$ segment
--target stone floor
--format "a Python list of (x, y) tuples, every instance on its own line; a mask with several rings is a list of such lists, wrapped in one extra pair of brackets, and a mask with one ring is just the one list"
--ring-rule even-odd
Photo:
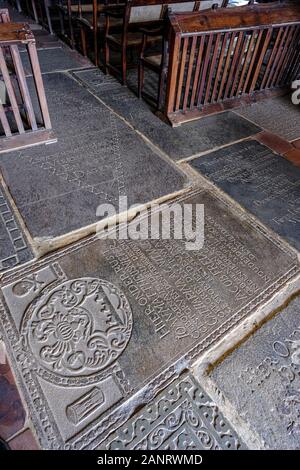
[[(300, 110), (287, 98), (276, 98), (172, 128), (158, 119), (147, 104), (137, 99), (134, 94), (43, 30), (35, 29), (44, 82), (57, 143), (0, 155), (0, 446), (22, 449), (300, 449), (300, 265)], [(153, 202), (171, 201), (180, 204), (203, 204), (205, 212), (205, 244), (199, 251), (188, 251), (183, 240), (125, 240), (122, 234), (148, 221), (149, 213), (135, 219), (129, 211), (129, 226), (118, 224), (115, 239), (101, 239), (95, 235), (96, 227), (104, 228), (109, 220), (96, 214), (98, 205), (108, 203), (117, 204), (120, 196), (128, 196), (128, 203), (147, 208)], [(31, 79), (26, 52), (21, 52), (29, 83)]]

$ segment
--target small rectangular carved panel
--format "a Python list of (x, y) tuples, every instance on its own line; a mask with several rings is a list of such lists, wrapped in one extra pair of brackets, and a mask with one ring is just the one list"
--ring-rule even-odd
[(66, 414), (69, 419), (73, 424), (77, 425), (81, 421), (88, 415), (91, 413), (99, 406), (104, 402), (104, 395), (99, 387), (95, 387), (75, 402), (69, 405), (66, 410)]
[(258, 434), (264, 447), (272, 449), (300, 449), (300, 418), (299, 414), (300, 392), (300, 297), (297, 297), (285, 308), (265, 324), (241, 346), (212, 371), (211, 377), (218, 388), (232, 404), (238, 413), (247, 423), (251, 430)]
[[(42, 446), (56, 448), (94, 448), (103, 441), (106, 433), (110, 433), (124, 422), (128, 411), (126, 400), (142, 391), (150, 398), (159, 391), (184, 367), (188, 367), (200, 354), (223, 337), (242, 320), (268, 301), (279, 289), (300, 272), (296, 256), (267, 232), (253, 224), (244, 213), (241, 219), (231, 206), (209, 192), (197, 190), (174, 200), (180, 209), (185, 204), (204, 204), (205, 230), (204, 247), (195, 251), (187, 251), (184, 239), (162, 239), (142, 240), (122, 239), (126, 227), (121, 226), (118, 239), (102, 239), (91, 237), (37, 262), (32, 266), (4, 276), (2, 280), (2, 296), (1, 321), (5, 340), (33, 417), (36, 421)], [(140, 226), (149, 222), (148, 215), (133, 220), (128, 227)], [(40, 415), (48, 417), (40, 424)]]

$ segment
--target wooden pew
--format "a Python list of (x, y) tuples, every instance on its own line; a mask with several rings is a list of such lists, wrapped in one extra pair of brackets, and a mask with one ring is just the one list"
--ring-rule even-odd
[[(141, 46), (143, 36), (141, 30), (146, 28), (150, 33), (148, 36), (148, 42), (152, 44), (157, 43), (162, 40), (162, 29), (164, 25), (166, 11), (168, 7), (172, 5), (174, 11), (198, 11), (202, 3), (220, 3), (224, 0), (202, 0), (198, 1), (184, 0), (127, 0), (126, 5), (123, 11), (117, 13), (109, 11), (106, 14), (107, 17), (105, 35), (105, 65), (107, 73), (111, 72), (120, 76), (120, 71), (110, 61), (110, 51), (113, 49), (119, 52), (121, 56), (120, 66), (121, 70), (121, 80), (122, 84), (126, 84), (127, 66), (127, 54), (128, 50), (139, 49)], [(112, 18), (122, 18), (122, 29), (116, 33), (111, 33), (110, 26), (110, 22)]]
[(209, 114), (218, 112), (238, 106), (242, 103), (248, 103), (290, 90), (290, 83), (298, 77), (300, 66), (300, 4), (275, 3), (232, 8), (209, 10), (197, 13), (173, 13), (169, 14), (168, 50), (165, 101), (161, 110), (170, 122), (175, 125)]
[[(0, 153), (42, 143), (56, 141), (53, 136), (51, 123), (40, 69), (34, 37), (28, 25), (23, 23), (11, 23), (7, 12), (1, 11), (0, 18), (0, 69), (2, 85), (2, 98), (0, 101)], [(32, 71), (33, 81), (33, 88), (29, 86), (24, 70), (18, 46), (21, 45), (26, 47)], [(37, 95), (37, 100), (38, 108), (34, 106), (31, 92)]]

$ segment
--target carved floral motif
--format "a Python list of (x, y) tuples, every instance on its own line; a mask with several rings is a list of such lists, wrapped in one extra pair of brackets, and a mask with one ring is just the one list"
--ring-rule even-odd
[(31, 314), (24, 326), (24, 334), (33, 355), (42, 368), (52, 372), (66, 377), (82, 375), (89, 375), (105, 368), (115, 361), (125, 348), (131, 335), (132, 325), (132, 313), (128, 302), (123, 293), (116, 287), (110, 283), (99, 279), (87, 278), (64, 281), (50, 292), (42, 293), (40, 299), (31, 310)]

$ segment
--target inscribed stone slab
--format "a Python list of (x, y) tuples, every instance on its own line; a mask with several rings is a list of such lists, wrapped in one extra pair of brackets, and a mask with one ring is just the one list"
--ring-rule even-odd
[[(65, 47), (60, 47), (52, 48), (47, 49), (38, 49), (38, 54), (39, 62), (42, 74), (53, 72), (82, 68), (91, 67), (91, 63), (75, 51), (71, 51), (71, 50)], [(26, 75), (32, 75), (32, 70), (30, 64), (28, 55), (26, 51), (21, 51), (20, 53)]]
[[(176, 200), (181, 204), (205, 204), (205, 246), (197, 251), (187, 251), (184, 240), (133, 240), (88, 238), (11, 275), (4, 275), (2, 282), (2, 295), (1, 322), (5, 342), (36, 428), (42, 447), (96, 448), (105, 438), (107, 433), (123, 424), (126, 400), (141, 392), (150, 399), (184, 368), (188, 367), (202, 352), (222, 338), (235, 326), (271, 298), (274, 293), (299, 273), (299, 266), (294, 254), (246, 218), (241, 218), (221, 199), (206, 191), (196, 191)], [(131, 227), (146, 220), (142, 218), (130, 223)], [(122, 227), (120, 235), (125, 236)]]
[(300, 297), (297, 297), (285, 308), (265, 324), (241, 346), (212, 371), (211, 377), (221, 391), (235, 408), (237, 412), (260, 437), (265, 446), (272, 449), (300, 449), (300, 418), (299, 414), (300, 386)]
[(152, 402), (131, 418), (106, 441), (101, 445), (101, 449), (116, 450), (225, 450), (244, 450), (246, 446), (212, 400), (190, 373), (175, 381)]
[(71, 78), (61, 73), (44, 75), (44, 80), (55, 136), (59, 139), (56, 144), (44, 145), (1, 155), (0, 166), (7, 185), (32, 237), (51, 239), (97, 222), (101, 219), (96, 216), (97, 207), (104, 203), (112, 203), (118, 210), (119, 196), (128, 196), (128, 205), (143, 204), (184, 189), (189, 183), (181, 171), (154, 152), (137, 133), (111, 112), (86, 90)]
[(239, 108), (236, 112), (240, 115), (250, 120), (259, 126), (275, 134), (277, 134), (288, 141), (292, 141), (300, 138), (300, 105), (293, 105), (290, 94), (285, 96), (264, 100), (263, 101)]
[(300, 169), (281, 157), (275, 154), (267, 147), (255, 141), (245, 141), (211, 153), (206, 156), (195, 159), (190, 162), (193, 167), (211, 180), (239, 203), (255, 215), (265, 224), (271, 228), (300, 251)]
[(206, 117), (196, 121), (184, 124), (179, 127), (173, 128), (168, 124), (163, 122), (151, 111), (146, 103), (138, 99), (128, 88), (121, 86), (114, 78), (105, 76), (100, 70), (73, 72), (75, 76), (81, 81), (97, 96), (117, 113), (127, 120), (132, 126), (142, 133), (153, 143), (174, 160), (180, 160), (241, 139), (260, 132), (260, 128), (245, 119), (240, 117), (233, 113), (228, 112)]

